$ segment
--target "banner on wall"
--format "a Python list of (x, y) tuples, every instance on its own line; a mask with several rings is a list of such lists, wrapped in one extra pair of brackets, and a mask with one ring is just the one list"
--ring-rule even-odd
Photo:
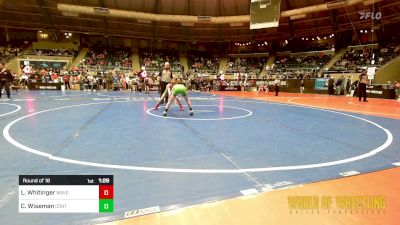
[(43, 68), (48, 69), (61, 69), (65, 66), (66, 66), (68, 62), (66, 61), (54, 61), (36, 60), (20, 60), (20, 67), (22, 68), (27, 65), (29, 65), (36, 70)]
[(315, 78), (314, 90), (328, 90), (328, 88), (326, 84), (327, 84), (327, 80), (329, 79), (323, 78), (317, 78), (316, 80)]

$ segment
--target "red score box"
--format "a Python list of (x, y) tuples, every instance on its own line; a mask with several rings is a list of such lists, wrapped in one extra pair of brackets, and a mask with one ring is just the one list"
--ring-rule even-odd
[(100, 185), (99, 188), (99, 199), (113, 199), (114, 194), (113, 193), (113, 185)]

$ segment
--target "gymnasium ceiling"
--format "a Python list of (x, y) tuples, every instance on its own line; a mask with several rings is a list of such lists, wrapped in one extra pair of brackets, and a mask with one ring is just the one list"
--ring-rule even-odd
[[(143, 22), (132, 19), (83, 14), (73, 16), (63, 13), (57, 9), (57, 3), (97, 7), (158, 14), (205, 16), (226, 16), (249, 15), (250, 0), (78, 0), (0, 0), (0, 26), (3, 27), (39, 30), (47, 30), (54, 33), (71, 32), (99, 35), (164, 39), (176, 40), (233, 41), (270, 38), (284, 38), (326, 34), (332, 33), (336, 30), (345, 30), (371, 27), (371, 20), (360, 20), (359, 11), (372, 11), (372, 5), (358, 4), (345, 8), (307, 14), (305, 18), (293, 20), (286, 18), (281, 18), (279, 28), (275, 28), (256, 30), (249, 30), (249, 23), (245, 23), (234, 26), (230, 24), (196, 24), (192, 26), (185, 26), (179, 23), (163, 22)], [(382, 13), (381, 25), (395, 24), (400, 22), (400, 0), (368, 0), (375, 3), (373, 8)], [(281, 11), (289, 10), (326, 3), (332, 0), (281, 0)]]

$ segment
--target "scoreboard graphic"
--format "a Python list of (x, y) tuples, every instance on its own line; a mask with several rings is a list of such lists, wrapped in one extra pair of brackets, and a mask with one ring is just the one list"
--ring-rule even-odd
[(19, 175), (19, 202), (18, 207), (20, 213), (109, 213), (114, 211), (114, 198), (113, 175)]

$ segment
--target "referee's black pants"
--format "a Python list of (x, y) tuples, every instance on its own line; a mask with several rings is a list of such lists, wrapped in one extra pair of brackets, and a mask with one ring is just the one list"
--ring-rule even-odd
[(6, 91), (7, 97), (10, 98), (10, 82), (6, 81), (0, 81), (0, 99), (1, 97), (1, 91), (3, 88), (3, 86)]
[[(160, 84), (160, 98), (164, 92), (165, 92), (167, 84), (169, 83), (167, 82), (161, 81)], [(165, 101), (166, 104), (168, 101), (168, 96), (169, 98), (168, 93), (165, 97), (164, 101)]]
[(279, 85), (275, 85), (275, 96), (278, 96), (279, 90), (280, 85), (279, 87)]
[(367, 96), (366, 89), (366, 84), (361, 84), (360, 82), (358, 90), (359, 91), (358, 96), (359, 94), (358, 98), (359, 96), (359, 100), (360, 102), (362, 97), (363, 99), (363, 101), (367, 101), (366, 96), (367, 98), (366, 94)]

